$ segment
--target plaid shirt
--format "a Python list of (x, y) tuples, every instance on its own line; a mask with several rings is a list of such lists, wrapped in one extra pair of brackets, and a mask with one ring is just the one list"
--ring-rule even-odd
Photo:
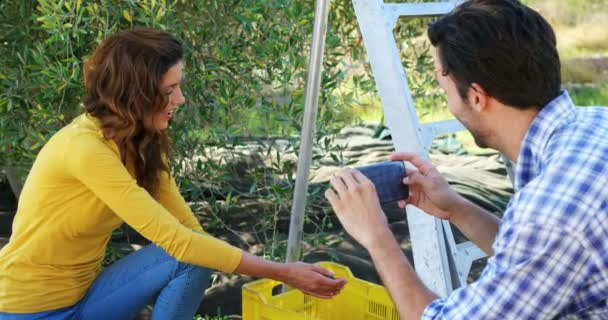
[(436, 300), (426, 307), (423, 319), (608, 319), (608, 108), (575, 108), (566, 91), (559, 96), (542, 109), (533, 121), (523, 141), (516, 167), (515, 188), (516, 192), (508, 204), (493, 246), (494, 253), (478, 280), (455, 291), (444, 300)]

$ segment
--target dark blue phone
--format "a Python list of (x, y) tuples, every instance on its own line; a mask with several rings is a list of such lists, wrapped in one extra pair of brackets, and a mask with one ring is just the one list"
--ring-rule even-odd
[(407, 199), (409, 195), (409, 191), (408, 186), (403, 184), (402, 180), (406, 175), (405, 164), (401, 161), (387, 161), (383, 162), (354, 168), (359, 171), (374, 183), (381, 204), (394, 202), (401, 200)]

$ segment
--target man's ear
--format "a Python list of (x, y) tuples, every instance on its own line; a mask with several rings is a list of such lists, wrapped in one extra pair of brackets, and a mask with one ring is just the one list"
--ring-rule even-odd
[(468, 98), (471, 108), (477, 112), (481, 112), (485, 111), (488, 107), (489, 97), (485, 90), (477, 83), (472, 83), (469, 89), (468, 94)]

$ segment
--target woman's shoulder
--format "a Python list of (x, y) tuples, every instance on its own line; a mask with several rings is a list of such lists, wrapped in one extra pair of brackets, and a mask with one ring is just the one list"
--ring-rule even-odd
[(64, 146), (69, 152), (78, 153), (79, 151), (104, 148), (102, 149), (115, 149), (115, 145), (112, 141), (105, 138), (99, 120), (88, 114), (84, 113), (73, 119), (72, 122), (67, 125), (57, 132), (49, 142), (50, 143), (60, 146)]
[(64, 129), (75, 135), (83, 135), (91, 134), (99, 136), (100, 138), (104, 138), (103, 132), (101, 126), (99, 119), (87, 113), (83, 113), (73, 119), (71, 123), (67, 125)]
[(103, 134), (100, 134), (98, 125), (88, 116), (83, 114), (77, 117), (70, 123), (62, 128), (51, 137), (37, 155), (32, 171), (37, 172), (40, 174), (52, 172), (55, 176), (66, 169), (72, 167), (76, 164), (80, 165), (96, 159), (103, 155), (113, 157), (117, 157), (117, 152), (114, 143), (104, 138)]

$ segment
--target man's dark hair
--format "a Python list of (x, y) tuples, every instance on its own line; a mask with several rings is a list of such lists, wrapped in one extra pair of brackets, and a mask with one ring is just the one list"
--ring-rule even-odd
[(468, 89), (472, 83), (477, 83), (490, 95), (502, 103), (522, 108), (533, 106), (542, 107), (559, 95), (561, 80), (559, 56), (556, 47), (556, 38), (553, 30), (549, 24), (539, 13), (515, 0), (469, 0), (460, 5), (451, 12), (430, 25), (428, 29), (428, 36), (433, 46), (437, 47), (438, 57), (443, 69), (444, 75), (450, 75), (455, 82), (461, 97), (466, 100)]

